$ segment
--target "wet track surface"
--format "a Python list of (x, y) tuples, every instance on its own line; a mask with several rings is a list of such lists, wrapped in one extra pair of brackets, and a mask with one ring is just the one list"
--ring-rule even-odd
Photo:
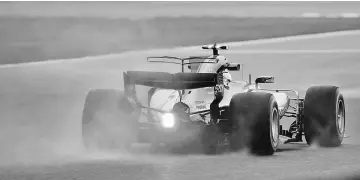
[(123, 154), (118, 157), (115, 155), (111, 159), (98, 161), (94, 160), (60, 165), (42, 166), (34, 166), (10, 167), (1, 169), (1, 179), (27, 179), (31, 178), (40, 180), (45, 179), (87, 179), (91, 180), (102, 179), (147, 179), (151, 180), (176, 179), (264, 179), (348, 179), (360, 176), (358, 163), (360, 159), (359, 153), (360, 147), (352, 145), (344, 145), (343, 147), (334, 149), (323, 149), (309, 148), (304, 145), (297, 144), (283, 147), (281, 151), (274, 156), (268, 157), (258, 157), (248, 156), (245, 152), (214, 156), (193, 155), (184, 157), (180, 156), (175, 156), (136, 154), (127, 155)]
[[(351, 137), (346, 139), (342, 147), (326, 149), (313, 147), (309, 147), (305, 144), (283, 145), (275, 155), (270, 157), (256, 157), (250, 156), (243, 152), (213, 156), (197, 155), (172, 155), (159, 153), (155, 154), (149, 153), (148, 147), (135, 147), (134, 152), (127, 153), (115, 152), (99, 152), (93, 153), (82, 150), (81, 142), (81, 113), (86, 93), (89, 88), (121, 88), (121, 72), (128, 69), (145, 70), (162, 70), (157, 64), (147, 65), (140, 65), (149, 54), (164, 55), (190, 55), (205, 54), (209, 52), (200, 50), (179, 52), (165, 51), (138, 53), (128, 53), (123, 55), (103, 57), (101, 60), (77, 61), (62, 63), (22, 66), (2, 68), (0, 72), (1, 94), (0, 112), (2, 116), (1, 134), (0, 141), (2, 147), (0, 153), (0, 179), (55, 179), (82, 179), (86, 180), (135, 179), (159, 180), (166, 179), (300, 179), (344, 179), (353, 176), (360, 176), (360, 134), (358, 130), (360, 126), (358, 108), (360, 104), (360, 85), (354, 77), (358, 76), (360, 41), (359, 33), (347, 36), (322, 38), (318, 39), (289, 42), (281, 42), (272, 44), (235, 47), (223, 53), (232, 61), (245, 63), (245, 76), (250, 72), (255, 76), (266, 75), (275, 75), (275, 84), (270, 87), (287, 88), (293, 88), (303, 94), (308, 86), (315, 84), (332, 84), (340, 86), (345, 98), (347, 110), (347, 134)], [(310, 50), (290, 53), (271, 53), (275, 48), (285, 52), (291, 49), (304, 49)], [(253, 54), (245, 53), (241, 49), (264, 50), (268, 53)], [(316, 53), (318, 48), (330, 50), (326, 53)], [(166, 66), (172, 70), (177, 71), (178, 66)], [(343, 49), (354, 49), (353, 53), (349, 53)], [(138, 62), (137, 64), (127, 63), (123, 61)], [(341, 53), (331, 53), (331, 50), (336, 50)]]

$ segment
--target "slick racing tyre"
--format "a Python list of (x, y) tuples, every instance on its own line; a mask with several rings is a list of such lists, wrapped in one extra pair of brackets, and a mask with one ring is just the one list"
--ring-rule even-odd
[(109, 150), (116, 149), (120, 149), (127, 150), (136, 140), (136, 132), (138, 113), (133, 109), (122, 91), (99, 89), (97, 90), (91, 90), (86, 97), (82, 119), (82, 129), (83, 141), (86, 148), (105, 149)]
[(234, 151), (240, 150), (244, 148), (248, 148), (250, 153), (256, 155), (273, 155), (277, 149), (279, 144), (279, 115), (277, 102), (272, 94), (263, 92), (250, 92), (246, 93), (241, 93), (234, 95), (230, 103), (229, 109), (229, 113), (230, 122), (232, 122), (233, 130), (232, 134), (229, 139), (230, 144), (230, 148)]
[(218, 153), (218, 142), (221, 140), (222, 134), (219, 129), (219, 127), (215, 124), (211, 125), (206, 125), (203, 130), (201, 141), (202, 148), (202, 152), (207, 155), (213, 155)]
[(308, 145), (316, 144), (322, 147), (335, 147), (340, 146), (344, 137), (345, 129), (345, 104), (343, 96), (339, 91), (339, 88), (334, 86), (315, 86), (309, 88), (306, 93), (304, 103), (304, 116), (303, 120), (305, 137)]

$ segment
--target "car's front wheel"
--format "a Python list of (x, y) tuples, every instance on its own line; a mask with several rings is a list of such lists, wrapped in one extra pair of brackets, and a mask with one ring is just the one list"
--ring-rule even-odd
[(233, 124), (234, 128), (230, 141), (230, 147), (236, 151), (244, 148), (248, 148), (251, 154), (260, 155), (272, 155), (277, 150), (279, 143), (279, 114), (277, 102), (272, 94), (263, 92), (249, 92), (247, 93), (241, 93), (234, 95), (230, 103), (230, 120)]
[(332, 86), (315, 86), (311, 87), (307, 90), (304, 102), (304, 121), (303, 119), (305, 136), (306, 140), (309, 145), (316, 144), (323, 147), (335, 147), (340, 146), (343, 140), (345, 132), (345, 102), (343, 96), (340, 92), (338, 87)]

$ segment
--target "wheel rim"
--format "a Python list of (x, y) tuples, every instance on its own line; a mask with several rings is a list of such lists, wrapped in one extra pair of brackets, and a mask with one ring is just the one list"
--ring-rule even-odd
[(338, 133), (341, 135), (343, 135), (345, 130), (345, 109), (343, 100), (340, 99), (338, 102), (337, 107), (337, 112), (336, 117), (337, 115), (337, 121), (336, 121)]
[(273, 108), (273, 110), (271, 114), (271, 121), (270, 119), (271, 127), (271, 138), (273, 147), (277, 147), (278, 143), (279, 135), (279, 123), (278, 118), (279, 118), (277, 109), (275, 108)]

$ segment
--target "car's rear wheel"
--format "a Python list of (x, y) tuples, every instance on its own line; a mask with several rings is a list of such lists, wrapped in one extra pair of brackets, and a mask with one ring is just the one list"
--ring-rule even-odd
[(263, 92), (250, 92), (246, 93), (241, 93), (234, 95), (230, 103), (230, 120), (233, 124), (234, 128), (230, 139), (230, 146), (232, 150), (236, 151), (244, 148), (248, 148), (251, 154), (260, 155), (272, 155), (277, 150), (279, 143), (279, 113), (276, 101), (272, 94)]
[(91, 90), (86, 97), (82, 119), (82, 129), (83, 141), (86, 148), (99, 149), (129, 149), (132, 143), (136, 142), (137, 128), (137, 120), (138, 116), (137, 112), (133, 109), (128, 101), (125, 97), (123, 91), (102, 89)]
[(214, 125), (206, 125), (203, 130), (201, 142), (202, 146), (202, 152), (205, 154), (210, 155), (217, 154), (218, 152), (218, 145), (220, 140), (221, 142), (222, 134), (219, 128), (216, 124), (212, 124)]
[(304, 103), (304, 119), (303, 121), (304, 125), (305, 139), (309, 145), (316, 144), (323, 147), (335, 147), (340, 146), (343, 140), (345, 132), (345, 102), (343, 96), (339, 91), (339, 88), (334, 86), (315, 86), (309, 88), (306, 93)]

